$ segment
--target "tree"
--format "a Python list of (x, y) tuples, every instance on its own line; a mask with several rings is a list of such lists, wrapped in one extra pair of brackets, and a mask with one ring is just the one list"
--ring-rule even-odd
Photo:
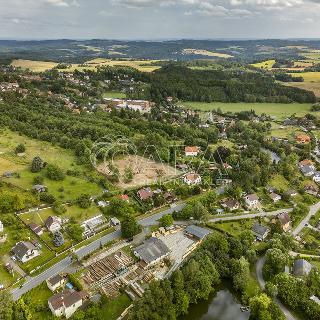
[(43, 167), (44, 164), (42, 159), (38, 156), (37, 156), (33, 158), (31, 165), (31, 172), (36, 173), (41, 171)]
[(288, 262), (288, 255), (284, 253), (279, 249), (277, 248), (273, 248), (275, 249), (268, 249), (266, 253), (266, 260), (263, 269), (263, 274), (264, 276), (267, 280), (271, 278), (275, 275), (279, 273), (284, 272), (285, 267)]
[(142, 229), (140, 225), (139, 225), (134, 217), (130, 215), (126, 215), (122, 221), (121, 223), (121, 227), (122, 237), (125, 238), (130, 238), (136, 235), (141, 232)]
[(189, 305), (189, 298), (187, 294), (184, 289), (184, 281), (183, 274), (180, 270), (176, 270), (173, 274), (171, 278), (171, 285), (173, 292), (173, 302), (175, 309), (176, 316), (181, 316), (179, 315), (187, 314)]
[(21, 143), (17, 145), (15, 149), (15, 153), (17, 154), (22, 153), (24, 153), (26, 149), (24, 144), (21, 144)]
[(64, 242), (64, 238), (61, 232), (59, 231), (58, 231), (54, 233), (53, 238), (53, 242), (54, 246), (59, 247), (63, 245), (65, 241)]
[(106, 207), (104, 211), (109, 215), (119, 217), (121, 217), (125, 215), (134, 215), (135, 213), (134, 209), (133, 208), (128, 202), (116, 197), (115, 197), (111, 199), (110, 202), (109, 206)]
[(65, 176), (65, 174), (63, 170), (58, 166), (54, 164), (50, 164), (47, 166), (47, 170), (46, 173), (48, 178), (55, 181), (59, 181), (64, 180)]
[(203, 206), (201, 202), (198, 201), (193, 205), (192, 210), (192, 214), (193, 218), (200, 221), (204, 221), (204, 222), (208, 220), (209, 216), (208, 210)]
[(67, 211), (66, 207), (59, 201), (55, 201), (54, 205), (53, 206), (53, 210), (57, 215), (61, 215)]
[(80, 208), (84, 208), (85, 209), (90, 207), (92, 203), (90, 197), (90, 195), (86, 194), (81, 194), (77, 199), (76, 201), (78, 205)]
[(80, 242), (83, 238), (83, 236), (82, 235), (84, 230), (83, 229), (79, 224), (73, 223), (75, 224), (69, 224), (66, 229), (67, 232), (70, 237), (71, 238), (77, 242)]
[(133, 179), (133, 171), (131, 167), (129, 166), (128, 165), (125, 169), (123, 178), (125, 183), (131, 182)]
[(5, 291), (1, 290), (3, 291), (0, 291), (0, 320), (11, 320), (12, 318), (13, 302), (11, 294), (9, 292)]
[(236, 290), (243, 292), (247, 285), (249, 281), (250, 275), (249, 263), (248, 262), (244, 257), (241, 257), (241, 258), (237, 260), (233, 259), (231, 261), (231, 274), (232, 278), (233, 286)]
[(159, 219), (159, 221), (162, 227), (168, 227), (172, 225), (174, 221), (173, 217), (171, 216), (173, 215), (168, 214), (163, 216)]

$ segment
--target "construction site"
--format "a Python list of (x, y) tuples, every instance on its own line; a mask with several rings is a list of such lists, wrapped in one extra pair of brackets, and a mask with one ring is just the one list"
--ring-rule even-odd
[(150, 281), (154, 279), (162, 279), (168, 277), (172, 272), (178, 268), (183, 261), (197, 246), (210, 231), (206, 229), (195, 226), (173, 226), (168, 228), (160, 228), (141, 244), (134, 248), (129, 247), (125, 248), (120, 244), (116, 250), (103, 253), (88, 263), (82, 276), (85, 290), (90, 291), (92, 295), (98, 293), (103, 294), (111, 298), (117, 296), (122, 288), (132, 300), (142, 296)]

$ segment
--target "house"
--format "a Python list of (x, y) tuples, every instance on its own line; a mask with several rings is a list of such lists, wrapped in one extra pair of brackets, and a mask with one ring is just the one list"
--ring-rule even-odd
[(146, 240), (145, 240), (143, 244), (135, 248), (133, 252), (135, 256), (136, 256), (142, 260), (146, 265), (146, 267), (149, 267), (154, 265), (158, 263), (168, 256), (170, 254), (170, 250), (165, 243), (161, 240), (157, 238), (153, 237), (150, 238)]
[(188, 165), (186, 164), (177, 164), (177, 166), (176, 166), (179, 170), (186, 171), (188, 170)]
[(272, 201), (275, 203), (281, 200), (281, 196), (273, 192), (271, 193), (269, 194), (271, 195), (269, 195)]
[(102, 208), (103, 208), (109, 205), (109, 201), (104, 201), (100, 200), (102, 201), (98, 201), (97, 205)]
[(122, 194), (118, 196), (119, 198), (120, 199), (124, 201), (129, 202), (129, 196), (126, 194)]
[(317, 196), (319, 189), (317, 185), (311, 182), (307, 184), (304, 187), (305, 192), (311, 195)]
[(193, 173), (189, 173), (184, 176), (183, 180), (186, 184), (190, 186), (190, 185), (194, 185), (201, 184), (201, 176), (199, 174)]
[(61, 228), (62, 221), (60, 217), (54, 216), (49, 216), (46, 221), (45, 224), (46, 228), (51, 232), (53, 233), (60, 230)]
[(84, 230), (82, 236), (85, 238), (89, 237), (93, 235), (97, 232), (109, 225), (103, 214), (99, 214), (99, 215), (93, 217), (85, 221), (81, 224), (81, 226)]
[(200, 150), (200, 148), (196, 146), (186, 146), (185, 149), (185, 156), (197, 156)]
[(310, 272), (312, 268), (312, 265), (307, 261), (303, 259), (298, 259), (294, 261), (293, 268), (293, 274), (298, 277), (300, 277), (307, 276)]
[(282, 230), (285, 232), (289, 231), (291, 228), (291, 221), (288, 213), (287, 212), (283, 212), (285, 213), (282, 213), (278, 215), (278, 219), (280, 223)]
[(143, 200), (148, 200), (148, 199), (153, 197), (153, 192), (150, 187), (146, 187), (148, 188), (145, 188), (138, 190), (137, 194), (140, 199)]
[(55, 294), (55, 295), (48, 299), (48, 305), (50, 309), (54, 316), (59, 317), (64, 316), (68, 319), (69, 318), (74, 314), (76, 310), (82, 306), (86, 295), (84, 292), (81, 292), (73, 291), (69, 289), (65, 289), (65, 290), (59, 293)]
[(296, 142), (299, 144), (305, 144), (310, 143), (311, 139), (308, 135), (304, 134), (298, 134), (296, 137)]
[(207, 229), (194, 225), (190, 225), (185, 229), (185, 233), (190, 236), (194, 238), (196, 238), (201, 241), (209, 234), (211, 233), (211, 231)]
[(299, 162), (299, 167), (301, 168), (305, 166), (309, 166), (314, 168), (312, 169), (315, 169), (313, 161), (308, 159), (305, 159)]
[(3, 177), (8, 178), (14, 177), (13, 176), (13, 172), (4, 172), (3, 175)]
[(49, 289), (53, 292), (62, 287), (66, 284), (67, 281), (66, 278), (58, 274), (58, 275), (52, 277), (46, 280), (47, 285)]
[(34, 223), (30, 223), (29, 226), (29, 227), (31, 230), (32, 231), (39, 236), (43, 234), (43, 231), (41, 226)]
[(238, 201), (234, 199), (226, 199), (222, 201), (221, 204), (222, 207), (227, 209), (231, 211), (233, 211), (239, 209), (240, 206)]
[(301, 172), (304, 176), (310, 177), (314, 175), (314, 167), (312, 166), (307, 165), (305, 166), (304, 166), (300, 168)]
[(111, 224), (114, 226), (120, 225), (120, 220), (118, 218), (114, 217), (113, 216), (110, 220)]
[(315, 173), (314, 171), (313, 181), (316, 181), (314, 182), (319, 183), (320, 181), (320, 171), (316, 171)]
[(20, 241), (13, 247), (12, 251), (16, 258), (23, 263), (24, 263), (40, 255), (40, 253), (38, 249), (35, 245), (30, 242), (26, 241)]
[(253, 233), (258, 241), (262, 241), (266, 238), (270, 231), (270, 229), (269, 228), (258, 223), (255, 223), (252, 228)]
[(286, 194), (291, 197), (294, 197), (298, 195), (298, 194), (295, 190), (291, 189), (290, 189), (286, 191)]
[(4, 227), (2, 221), (0, 221), (0, 232), (2, 233), (4, 231)]
[(35, 185), (32, 187), (32, 191), (33, 190), (39, 193), (46, 192), (47, 188), (46, 186), (42, 185)]
[(249, 194), (244, 197), (245, 204), (248, 209), (254, 209), (259, 207), (259, 205), (260, 205), (258, 196), (255, 194)]

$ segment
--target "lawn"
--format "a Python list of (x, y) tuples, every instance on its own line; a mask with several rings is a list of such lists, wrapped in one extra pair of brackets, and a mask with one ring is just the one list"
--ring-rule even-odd
[(107, 303), (103, 304), (103, 305), (99, 313), (100, 319), (114, 320), (118, 319), (118, 318), (125, 309), (130, 306), (131, 302), (130, 298), (125, 294), (121, 294), (121, 295), (112, 300), (109, 300)]
[(122, 92), (116, 91), (108, 91), (103, 94), (103, 98), (117, 98), (121, 99), (126, 98), (126, 94)]
[(298, 116), (302, 116), (308, 113), (313, 113), (310, 110), (312, 104), (304, 104), (294, 103), (290, 104), (266, 103), (229, 103), (213, 102), (209, 103), (201, 102), (192, 102), (182, 102), (181, 105), (187, 108), (203, 111), (203, 112), (207, 111), (216, 110), (219, 108), (224, 112), (237, 112), (249, 110), (255, 110), (256, 113), (259, 114), (265, 113), (278, 119), (283, 119), (295, 113)]
[(213, 227), (225, 232), (226, 232), (234, 236), (238, 236), (245, 230), (251, 230), (254, 222), (252, 219), (247, 219), (249, 220), (243, 220), (228, 222), (216, 223), (212, 224)]
[[(0, 165), (0, 175), (7, 171), (15, 172), (19, 173), (19, 177), (6, 178), (7, 181), (19, 187), (26, 189), (30, 189), (34, 183), (34, 178), (41, 175), (44, 179), (43, 184), (47, 186), (50, 193), (57, 198), (64, 200), (73, 200), (83, 193), (88, 193), (92, 195), (96, 195), (100, 193), (102, 188), (96, 184), (87, 180), (84, 175), (91, 173), (86, 167), (76, 164), (76, 159), (72, 151), (63, 149), (46, 142), (35, 140), (29, 138), (8, 130), (1, 131), (0, 152)], [(30, 165), (34, 156), (40, 156), (42, 160), (48, 163), (58, 164), (65, 171), (70, 170), (80, 172), (80, 176), (74, 177), (67, 175), (63, 181), (54, 181), (45, 177), (45, 169), (40, 173), (32, 173), (30, 170)], [(14, 152), (15, 147), (20, 143), (24, 144), (26, 148), (25, 155), (19, 157)]]
[(290, 186), (288, 181), (281, 175), (279, 174), (277, 174), (273, 176), (269, 184), (278, 190), (284, 190), (284, 191), (288, 190)]

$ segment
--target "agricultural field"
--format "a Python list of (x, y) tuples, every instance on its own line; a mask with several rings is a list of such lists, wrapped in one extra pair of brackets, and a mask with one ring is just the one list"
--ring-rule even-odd
[[(76, 164), (76, 160), (71, 151), (60, 148), (49, 143), (31, 139), (8, 130), (1, 131), (0, 150), (0, 164), (4, 164), (0, 168), (0, 177), (6, 172), (10, 172), (16, 174), (11, 177), (2, 179), (24, 189), (29, 190), (34, 184), (34, 178), (40, 175), (43, 179), (43, 184), (47, 186), (50, 193), (56, 197), (64, 201), (76, 199), (81, 193), (89, 193), (92, 195), (100, 194), (102, 188), (93, 182), (88, 181), (87, 175), (90, 173), (85, 167)], [(56, 164), (66, 171), (69, 170), (81, 172), (77, 177), (66, 175), (64, 181), (54, 181), (47, 178), (44, 169), (39, 173), (32, 173), (30, 170), (30, 165), (34, 156), (40, 156), (46, 163)], [(16, 155), (14, 151), (15, 147), (20, 143), (24, 144), (26, 148), (26, 152), (21, 156)]]
[(11, 65), (18, 68), (27, 69), (34, 72), (43, 72), (53, 68), (57, 66), (59, 64), (54, 62), (39, 61), (25, 60), (21, 59), (17, 59), (12, 62)]
[(108, 91), (103, 94), (103, 98), (117, 98), (121, 99), (126, 98), (126, 94), (124, 92), (116, 91)]
[(232, 58), (233, 56), (228, 54), (216, 52), (214, 52), (206, 50), (197, 49), (193, 49), (187, 48), (189, 49), (183, 49), (182, 53), (184, 54), (191, 55), (200, 55), (212, 57), (222, 58), (226, 59), (227, 58)]
[[(159, 163), (149, 159), (137, 155), (133, 156), (127, 156), (123, 158), (118, 159), (114, 159), (112, 165), (119, 169), (120, 180), (117, 184), (118, 188), (125, 189), (135, 188), (135, 187), (157, 183), (160, 178), (166, 180), (173, 178), (181, 174), (181, 172), (175, 168), (171, 167), (164, 163)], [(98, 172), (108, 175), (109, 173), (109, 168), (108, 163), (101, 163), (97, 168)], [(125, 182), (123, 178), (126, 168), (131, 168), (133, 175), (133, 181)]]
[(296, 87), (314, 92), (317, 97), (320, 97), (320, 72), (304, 72), (300, 73), (291, 73), (292, 76), (301, 76), (304, 78), (304, 82), (284, 83), (282, 84), (294, 87)]
[[(135, 68), (140, 71), (147, 72), (151, 72), (160, 68), (160, 66), (152, 65), (159, 60), (117, 60), (98, 58), (92, 60), (88, 61), (83, 64), (73, 64), (68, 68), (62, 70), (65, 72), (73, 72), (76, 70), (80, 71), (87, 70), (95, 70), (99, 67), (106, 66), (125, 66)], [(25, 70), (28, 69), (34, 72), (43, 72), (47, 70), (51, 69), (57, 66), (59, 64), (54, 62), (36, 61), (17, 59), (11, 63), (12, 66), (21, 68)], [(118, 54), (117, 52), (113, 51), (112, 54)]]
[(254, 110), (258, 114), (266, 113), (268, 115), (276, 117), (277, 120), (283, 119), (295, 113), (298, 116), (302, 116), (310, 112), (311, 104), (305, 104), (293, 103), (289, 104), (273, 103), (226, 103), (214, 102), (210, 103), (200, 102), (182, 102), (181, 105), (187, 108), (190, 108), (195, 110), (199, 110), (204, 112), (213, 110), (217, 110), (219, 108), (224, 112), (234, 112), (232, 113), (248, 110)]
[(257, 68), (265, 69), (269, 70), (273, 68), (272, 67), (275, 63), (277, 61), (273, 60), (268, 60), (264, 61), (253, 64), (251, 65)]

